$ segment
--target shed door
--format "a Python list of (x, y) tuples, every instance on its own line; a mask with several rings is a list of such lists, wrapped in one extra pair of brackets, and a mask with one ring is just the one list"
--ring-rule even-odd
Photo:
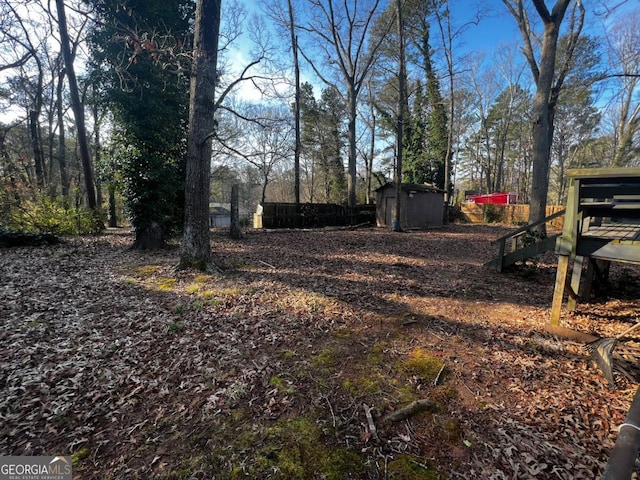
[(395, 197), (386, 197), (385, 200), (385, 226), (390, 227), (392, 227), (393, 219), (393, 213), (395, 205)]

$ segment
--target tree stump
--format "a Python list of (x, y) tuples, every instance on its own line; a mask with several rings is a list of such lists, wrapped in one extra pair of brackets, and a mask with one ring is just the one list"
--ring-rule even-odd
[(135, 231), (135, 240), (131, 249), (136, 250), (156, 250), (166, 248), (164, 233), (161, 226), (157, 222), (153, 222), (145, 227), (140, 228)]

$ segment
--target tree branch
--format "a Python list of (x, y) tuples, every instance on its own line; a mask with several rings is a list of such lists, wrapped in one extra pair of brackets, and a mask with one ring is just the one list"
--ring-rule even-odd
[[(533, 0), (533, 4), (544, 23), (552, 23), (553, 19), (545, 4), (544, 0)], [(555, 11), (558, 4), (553, 8), (554, 13), (555, 15)]]
[(567, 48), (564, 57), (563, 63), (558, 72), (556, 83), (553, 89), (553, 95), (557, 96), (571, 67), (574, 57), (574, 53), (584, 24), (585, 10), (580, 0), (578, 0), (576, 7), (579, 13), (576, 26), (576, 15), (575, 10), (571, 18)]
[(530, 28), (530, 23), (522, 2), (522, 0), (516, 0), (516, 6), (513, 5), (510, 0), (503, 0), (503, 2), (516, 20), (524, 42), (523, 51), (531, 70), (535, 84), (537, 83), (539, 78), (539, 68), (536, 61), (533, 48), (531, 41), (532, 34)]

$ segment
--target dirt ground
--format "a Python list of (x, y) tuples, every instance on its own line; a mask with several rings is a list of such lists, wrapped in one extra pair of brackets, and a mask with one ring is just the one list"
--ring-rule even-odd
[[(178, 249), (156, 252), (130, 252), (131, 237), (115, 230), (96, 237), (70, 238), (58, 246), (0, 249), (0, 455), (73, 455), (75, 479), (415, 479), (477, 478), (490, 479), (592, 479), (601, 474), (637, 387), (631, 376), (617, 373), (617, 389), (610, 389), (582, 343), (558, 338), (546, 332), (556, 267), (553, 253), (500, 275), (482, 267), (498, 250), (490, 242), (510, 230), (507, 226), (451, 225), (434, 231), (395, 233), (380, 229), (248, 232), (241, 241), (232, 241), (222, 231), (213, 233), (213, 249), (226, 270), (216, 276), (177, 270)], [(637, 267), (613, 263), (609, 287), (590, 303), (580, 303), (575, 313), (563, 313), (562, 325), (600, 336), (612, 336), (640, 319), (640, 280)], [(619, 343), (628, 368), (635, 363), (635, 342)]]

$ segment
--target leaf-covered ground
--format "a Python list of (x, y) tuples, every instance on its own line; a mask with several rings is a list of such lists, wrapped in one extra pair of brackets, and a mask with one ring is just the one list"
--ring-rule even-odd
[[(603, 468), (638, 384), (619, 375), (617, 390), (610, 390), (582, 344), (554, 337), (546, 332), (555, 274), (554, 254), (502, 275), (482, 268), (496, 251), (490, 242), (507, 231), (505, 227), (452, 225), (439, 230), (398, 234), (378, 229), (248, 233), (242, 241), (231, 241), (221, 231), (212, 237), (215, 252), (228, 269), (218, 276), (176, 270), (178, 250), (144, 253), (127, 250), (132, 239), (123, 232), (69, 240), (58, 246), (0, 249), (0, 455), (73, 454), (76, 479), (411, 479), (415, 478), (562, 479), (594, 478)], [(563, 317), (564, 326), (607, 337), (640, 320), (638, 269), (613, 263), (609, 294)], [(421, 400), (427, 409), (398, 422), (387, 416)], [(618, 344), (633, 361), (633, 343)]]

